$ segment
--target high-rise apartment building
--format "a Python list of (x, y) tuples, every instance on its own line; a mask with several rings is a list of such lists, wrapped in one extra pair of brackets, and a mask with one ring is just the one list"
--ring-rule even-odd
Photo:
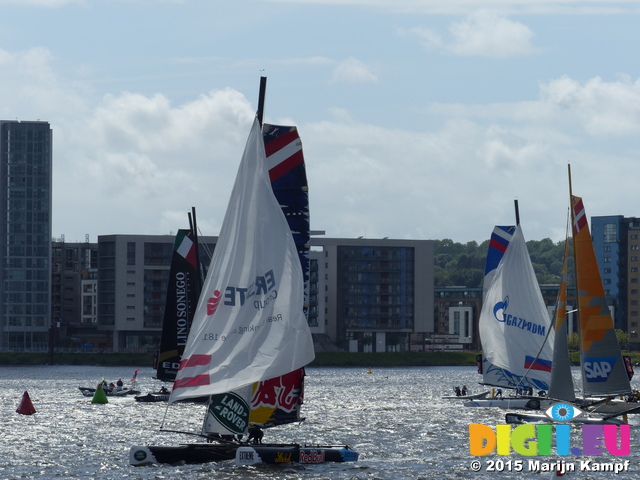
[(3, 200), (0, 209), (0, 305), (2, 322), (0, 328), (0, 349), (48, 349), (51, 296), (52, 167), (52, 131), (48, 122), (34, 121), (0, 121), (0, 195)]
[(604, 286), (606, 297), (614, 320), (615, 328), (628, 332), (630, 344), (640, 342), (640, 218), (617, 216), (601, 216), (591, 217), (592, 228), (591, 232), (597, 260)]

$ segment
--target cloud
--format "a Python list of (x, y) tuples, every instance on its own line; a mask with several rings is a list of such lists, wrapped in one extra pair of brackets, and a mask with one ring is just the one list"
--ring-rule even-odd
[(378, 77), (373, 72), (371, 68), (364, 63), (354, 58), (348, 58), (337, 65), (333, 72), (332, 81), (335, 82), (360, 83), (374, 83), (378, 81)]
[(640, 80), (633, 81), (627, 76), (620, 76), (616, 82), (607, 82), (598, 77), (591, 79), (583, 84), (571, 78), (565, 76), (542, 86), (542, 99), (552, 108), (555, 115), (566, 122), (571, 121), (591, 135), (620, 137), (640, 134)]
[(428, 50), (440, 50), (458, 56), (474, 56), (504, 58), (531, 54), (535, 52), (531, 42), (533, 35), (532, 31), (524, 24), (511, 20), (500, 14), (484, 11), (469, 15), (460, 21), (452, 23), (449, 29), (449, 37), (445, 37), (432, 29), (421, 28), (403, 29), (399, 31), (400, 36), (417, 37), (424, 48)]
[(503, 58), (533, 53), (531, 42), (533, 35), (530, 29), (521, 23), (513, 21), (499, 14), (488, 12), (479, 12), (468, 16), (464, 21), (453, 23), (449, 29), (454, 41), (448, 47), (453, 54), (464, 56), (483, 56)]
[[(183, 211), (183, 223), (191, 206), (207, 205), (207, 212), (203, 214), (200, 224), (208, 232), (218, 232), (248, 130), (255, 113), (246, 98), (232, 88), (212, 92), (186, 104), (175, 107), (160, 93), (150, 97), (132, 93), (106, 96), (87, 118), (73, 126), (75, 142), (66, 144), (56, 156), (56, 179), (54, 183), (57, 214), (53, 225), (70, 225), (69, 216), (76, 210), (89, 208), (91, 215), (82, 215), (85, 228), (95, 234), (116, 233), (157, 233), (175, 231), (182, 224), (165, 224), (176, 218), (176, 211)], [(82, 199), (92, 207), (78, 206), (78, 199)]]

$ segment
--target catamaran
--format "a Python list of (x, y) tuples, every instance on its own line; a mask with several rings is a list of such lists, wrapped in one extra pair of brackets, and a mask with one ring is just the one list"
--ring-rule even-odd
[(297, 462), (310, 463), (356, 461), (359, 454), (346, 445), (324, 445), (244, 443), (238, 438), (248, 432), (250, 425), (266, 427), (299, 420), (305, 366), (315, 358), (313, 343), (304, 310), (305, 297), (303, 269), (289, 225), (275, 197), (268, 174), (265, 149), (259, 115), (254, 122), (240, 165), (227, 210), (169, 401), (174, 402), (206, 395), (212, 397), (206, 410), (201, 434), (206, 441), (174, 446), (133, 446), (130, 450), (130, 464), (137, 465), (156, 463), (198, 463), (235, 459), (238, 464)]
[[(483, 384), (495, 387), (491, 398), (472, 399), (463, 404), (468, 407), (490, 407), (532, 409), (536, 410), (549, 404), (546, 394), (551, 377), (553, 334), (551, 327), (551, 319), (544, 302), (527, 249), (519, 222), (516, 226), (496, 226), (491, 236), (486, 263), (483, 291), (483, 303), (479, 323), (479, 330), (483, 353), (479, 369), (483, 376)], [(517, 392), (517, 394), (505, 394), (502, 389)]]
[[(582, 397), (575, 396), (573, 379), (568, 361), (568, 345), (566, 339), (566, 275), (568, 252), (568, 238), (565, 246), (565, 263), (556, 314), (556, 340), (549, 396), (554, 399), (554, 403), (563, 402), (578, 406), (587, 414), (575, 420), (587, 423), (620, 423), (617, 417), (631, 413), (640, 413), (640, 403), (624, 401), (624, 397), (632, 394), (630, 382), (633, 372), (629, 357), (623, 357), (616, 335), (611, 313), (607, 304), (582, 198), (572, 195), (569, 169), (570, 202), (576, 289), (577, 294), (581, 359)], [(542, 415), (507, 414), (507, 423), (520, 423), (524, 421), (551, 421), (550, 417)], [(605, 414), (601, 417), (588, 417), (590, 413)]]

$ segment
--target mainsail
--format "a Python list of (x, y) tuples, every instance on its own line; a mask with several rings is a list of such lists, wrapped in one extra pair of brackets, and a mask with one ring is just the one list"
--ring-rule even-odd
[(552, 359), (553, 331), (550, 331), (550, 318), (543, 300), (520, 227), (516, 226), (496, 226), (492, 234), (487, 259), (483, 291), (483, 303), (479, 323), (479, 330), (483, 352), (483, 379), (485, 384), (516, 388), (531, 388), (539, 390), (548, 390), (551, 373)]
[(625, 394), (631, 392), (629, 379), (616, 336), (611, 314), (608, 307), (591, 237), (582, 198), (571, 195), (571, 204), (573, 239), (576, 275), (576, 287), (578, 299), (578, 310), (580, 331), (583, 386), (585, 396), (591, 395), (595, 396)]
[(169, 277), (161, 338), (157, 360), (157, 378), (164, 381), (174, 381), (178, 370), (182, 354), (186, 345), (189, 331), (198, 302), (201, 286), (196, 251), (197, 246), (196, 237), (192, 231), (181, 229), (177, 234), (174, 244)]
[(274, 196), (267, 172), (265, 150), (259, 123), (256, 119), (247, 142), (231, 197), (192, 326), (189, 339), (169, 402), (206, 395), (222, 394), (291, 372), (311, 362), (314, 357), (312, 338), (303, 310), (304, 284), (298, 256), (288, 224)]
[[(279, 377), (271, 378), (236, 391), (211, 397), (203, 428), (206, 433), (226, 435), (236, 435), (246, 433), (249, 427), (254, 425), (264, 428), (301, 421), (300, 410), (304, 393), (304, 369), (301, 368)], [(295, 126), (281, 126), (264, 124), (262, 128), (267, 166), (273, 192), (284, 214), (292, 234), (299, 258), (304, 281), (304, 313), (306, 318), (308, 311), (309, 263), (309, 246), (310, 234), (308, 188), (301, 141)], [(229, 422), (224, 414), (230, 395), (233, 395), (234, 401), (248, 408), (248, 420), (245, 411), (241, 421)]]
[(305, 288), (305, 295), (304, 310), (306, 316), (308, 305), (309, 270), (310, 264), (309, 257), (310, 225), (308, 187), (301, 141), (296, 127), (263, 124), (263, 136), (268, 170), (274, 194), (288, 222), (299, 256), (302, 269)]

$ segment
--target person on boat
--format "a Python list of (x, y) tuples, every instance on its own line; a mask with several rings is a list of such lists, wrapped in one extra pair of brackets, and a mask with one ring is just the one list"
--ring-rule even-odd
[(168, 389), (163, 385), (160, 389), (159, 393), (160, 392), (162, 394), (169, 393)]
[(261, 444), (264, 434), (260, 427), (256, 425), (252, 425), (249, 429), (248, 431), (249, 435), (247, 441), (247, 442), (257, 444)]
[(459, 386), (456, 386), (455, 389), (456, 396), (461, 396), (462, 394)]
[(117, 389), (118, 391), (122, 391), (123, 389), (123, 384), (124, 386), (122, 379), (119, 379), (116, 384), (117, 385)]
[(502, 394), (502, 390), (501, 388), (497, 388), (496, 393), (496, 397), (499, 397), (501, 399), (503, 398)]
[(463, 385), (461, 392), (462, 396), (466, 396), (468, 391), (466, 385)]

